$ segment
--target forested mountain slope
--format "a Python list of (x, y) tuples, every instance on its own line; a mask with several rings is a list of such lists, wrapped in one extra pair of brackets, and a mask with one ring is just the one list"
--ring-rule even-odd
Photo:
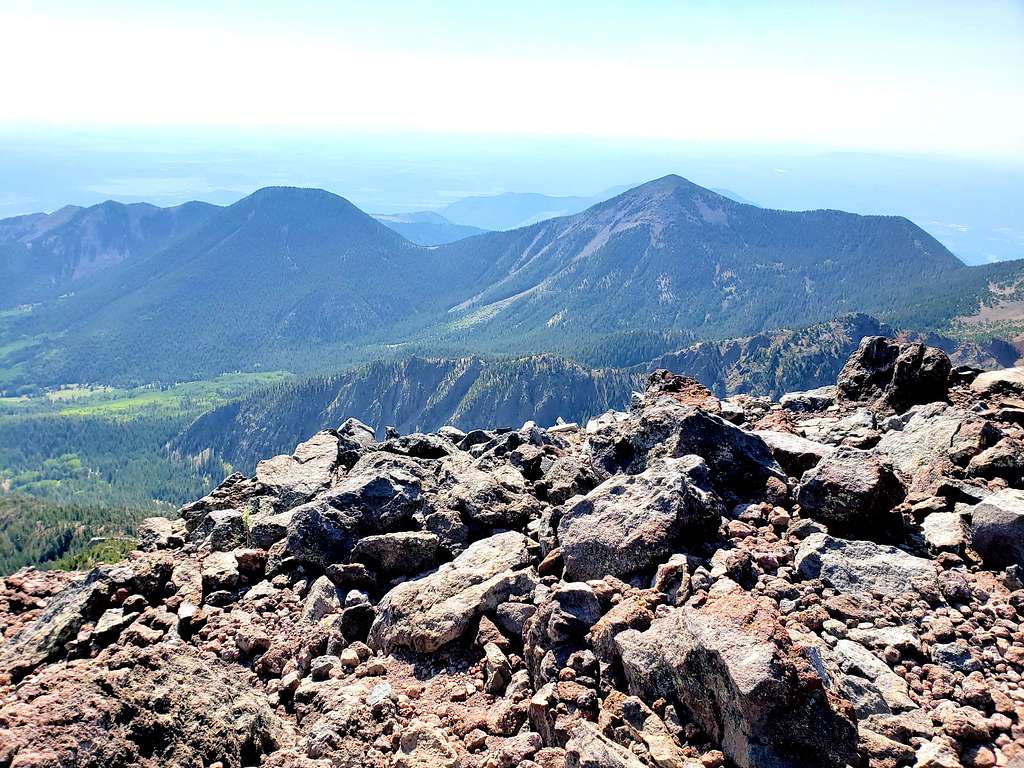
[(33, 214), (0, 220), (0, 309), (56, 297), (77, 287), (82, 279), (132, 258), (139, 258), (159, 252), (205, 223), (219, 208), (206, 203), (193, 202), (170, 208), (160, 208), (144, 203), (126, 204), (109, 201), (87, 208), (68, 206), (50, 214)]
[[(383, 436), (385, 426), (393, 426), (403, 433), (432, 431), (449, 424), (468, 430), (484, 424), (517, 428), (529, 419), (550, 427), (559, 418), (580, 423), (609, 409), (623, 409), (651, 371), (662, 368), (694, 378), (720, 396), (740, 394), (777, 397), (788, 391), (814, 388), (834, 380), (844, 362), (865, 336), (894, 335), (894, 330), (870, 316), (854, 314), (800, 329), (785, 329), (719, 342), (703, 342), (628, 368), (592, 369), (553, 354), (491, 360), (474, 357), (456, 359), (413, 357), (392, 361), (380, 361), (335, 375), (311, 377), (266, 388), (203, 414), (170, 443), (173, 450), (186, 457), (223, 462), (250, 472), (258, 457), (286, 451), (299, 436), (336, 426), (349, 417), (359, 418)], [(1006, 344), (990, 348), (931, 336), (927, 341), (947, 348), (954, 360), (993, 369), (1013, 364), (1019, 355)]]
[(640, 186), (577, 215), (447, 246), (450, 252), (485, 252), (490, 268), (476, 293), (450, 311), (450, 325), (470, 343), (501, 343), (505, 336), (517, 340), (511, 345), (540, 346), (560, 338), (579, 338), (626, 329), (688, 329), (705, 338), (755, 333), (771, 328), (822, 321), (845, 311), (863, 311), (916, 325), (933, 325), (974, 304), (986, 289), (992, 271), (968, 268), (918, 226), (900, 217), (860, 216), (837, 211), (785, 212), (743, 205), (672, 175)]
[(339, 424), (348, 417), (358, 418), (383, 435), (385, 426), (394, 426), (401, 432), (431, 431), (449, 423), (467, 430), (483, 424), (519, 427), (528, 419), (549, 426), (559, 417), (582, 420), (627, 403), (631, 391), (641, 384), (644, 376), (636, 372), (612, 370), (591, 370), (555, 356), (544, 355), (507, 360), (486, 361), (480, 358), (440, 359), (414, 357), (399, 361), (375, 363), (332, 376), (318, 376), (264, 390), (201, 416), (171, 444), (173, 449), (187, 456), (210, 455), (248, 472), (258, 457), (279, 452), (295, 442), (296, 437)]

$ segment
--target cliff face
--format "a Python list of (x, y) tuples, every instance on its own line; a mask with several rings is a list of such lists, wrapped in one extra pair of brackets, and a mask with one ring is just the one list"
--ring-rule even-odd
[(310, 434), (354, 416), (370, 426), (380, 438), (389, 425), (404, 433), (435, 430), (449, 423), (468, 431), (478, 427), (514, 427), (530, 420), (549, 426), (559, 417), (583, 421), (611, 408), (623, 407), (633, 390), (642, 387), (643, 375), (635, 371), (589, 369), (555, 356), (539, 355), (491, 361), (473, 357), (451, 359), (412, 357), (399, 361), (383, 361), (332, 376), (314, 377), (254, 394), (239, 402), (229, 403), (202, 416), (172, 443), (173, 450), (192, 457), (207, 451), (240, 470), (250, 472), (260, 458), (288, 449)]
[(182, 508), (179, 519), (152, 518), (140, 530), (139, 549), (122, 563), (72, 575), (23, 570), (2, 581), (0, 613), (6, 639), (1, 651), (0, 766), (449, 766), (902, 766), (1011, 765), (1024, 758), (1024, 590), (1018, 575), (1024, 564), (1024, 376), (1017, 368), (986, 373), (955, 368), (941, 349), (868, 336), (854, 350), (830, 387), (787, 394), (780, 402), (744, 395), (721, 399), (694, 380), (657, 370), (627, 411), (611, 411), (584, 425), (463, 430), (381, 435), (355, 419), (311, 436), (289, 453), (260, 462), (251, 476), (233, 474), (208, 496)]
[[(632, 392), (643, 388), (643, 381), (652, 370), (664, 369), (691, 377), (721, 396), (741, 394), (780, 397), (789, 391), (814, 388), (833, 382), (846, 360), (865, 336), (893, 334), (892, 328), (865, 314), (852, 314), (800, 329), (786, 329), (716, 342), (704, 342), (661, 356), (646, 364), (620, 369), (592, 369), (550, 354), (497, 359), (412, 357), (395, 361), (380, 361), (335, 375), (314, 377), (255, 393), (242, 401), (227, 404), (200, 417), (172, 442), (172, 449), (186, 456), (212, 455), (242, 472), (251, 472), (260, 458), (287, 450), (308, 435), (337, 424), (351, 416), (369, 424), (381, 438), (389, 425), (401, 432), (433, 431), (447, 424), (466, 430), (482, 427), (514, 427), (530, 420), (547, 427), (560, 418), (581, 424), (603, 411), (627, 407)], [(1005, 342), (961, 343), (936, 335), (902, 334), (903, 342), (922, 341), (945, 350), (954, 362), (986, 369), (1012, 366), (1019, 354)]]

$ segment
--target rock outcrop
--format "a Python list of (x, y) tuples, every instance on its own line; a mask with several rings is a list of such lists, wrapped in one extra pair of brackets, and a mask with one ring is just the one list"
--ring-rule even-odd
[(627, 412), (610, 412), (588, 423), (399, 435), (378, 442), (369, 428), (351, 420), (259, 465), (253, 477), (233, 475), (174, 519), (154, 518), (141, 526), (138, 552), (82, 575), (23, 570), (0, 581), (0, 768), (179, 766), (202, 768), (575, 768), (797, 768), (993, 768), (1024, 763), (1024, 417), (1020, 372), (953, 371), (941, 350), (868, 338), (845, 365), (837, 387), (771, 400), (742, 395), (721, 400), (692, 380), (658, 371)]

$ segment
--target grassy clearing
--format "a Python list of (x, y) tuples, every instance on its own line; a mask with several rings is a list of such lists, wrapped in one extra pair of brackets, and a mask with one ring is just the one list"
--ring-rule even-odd
[(180, 383), (168, 386), (152, 385), (128, 389), (108, 387), (84, 387), (69, 385), (33, 396), (11, 396), (0, 398), (0, 415), (13, 415), (44, 414), (71, 417), (103, 418), (124, 421), (141, 417), (195, 415), (261, 387), (285, 382), (294, 377), (287, 371), (273, 371), (269, 372), (224, 374), (213, 379)]

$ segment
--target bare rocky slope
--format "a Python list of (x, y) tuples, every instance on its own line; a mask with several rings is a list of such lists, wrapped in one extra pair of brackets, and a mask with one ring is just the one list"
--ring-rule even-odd
[(675, 768), (847, 766), (942, 768), (1020, 765), (1024, 757), (1024, 449), (1024, 371), (955, 368), (940, 349), (870, 336), (859, 345), (832, 386), (771, 400), (743, 395), (720, 399), (693, 380), (657, 370), (626, 412), (609, 412), (585, 425), (464, 433), (454, 428), (376, 440), (371, 429), (352, 419), (258, 465), (254, 477), (230, 476), (211, 495), (183, 507), (179, 519), (151, 518), (140, 531), (140, 549), (122, 563), (79, 575), (20, 570), (0, 588), (0, 620), (6, 640), (0, 652), (0, 767), (185, 766), (190, 768), (392, 766)]

